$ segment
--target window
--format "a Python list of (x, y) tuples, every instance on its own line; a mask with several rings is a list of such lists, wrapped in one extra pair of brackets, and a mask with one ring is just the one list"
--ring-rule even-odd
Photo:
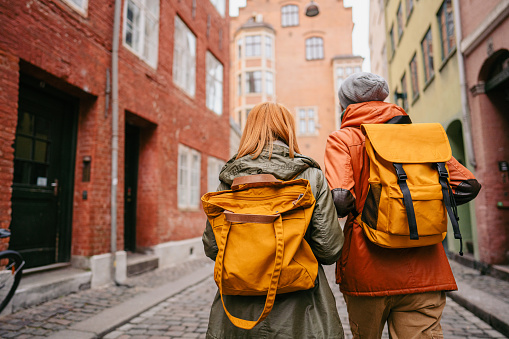
[(124, 32), (124, 44), (135, 54), (150, 65), (155, 68), (157, 64), (158, 52), (159, 9), (159, 0), (128, 0), (125, 9)]
[(400, 39), (403, 33), (403, 15), (401, 2), (398, 7), (397, 14), (398, 33), (398, 39)]
[(392, 57), (395, 53), (395, 47), (394, 32), (394, 27), (392, 26), (389, 33), (390, 45), (391, 51), (391, 55)]
[(246, 36), (246, 52), (245, 50), (246, 57), (250, 57), (259, 56), (261, 55), (261, 37), (260, 35), (257, 35), (253, 36)]
[(418, 97), (419, 93), (418, 79), (417, 68), (417, 64), (416, 55), (415, 53), (410, 63), (411, 78), (412, 90), (412, 99), (414, 100)]
[(253, 72), (246, 72), (246, 93), (261, 93), (261, 86), (262, 76), (261, 71), (255, 71)]
[(197, 151), (183, 145), (179, 145), (178, 176), (178, 204), (179, 208), (198, 208), (200, 201), (200, 178), (201, 158), (201, 154)]
[(310, 107), (297, 108), (298, 116), (297, 115), (298, 120), (298, 127), (299, 135), (315, 135), (317, 131), (316, 130), (316, 111), (314, 107)]
[(173, 71), (173, 79), (174, 83), (187, 92), (190, 96), (195, 96), (196, 48), (196, 37), (179, 17), (175, 16), (175, 31)]
[(208, 162), (207, 171), (208, 175), (207, 188), (208, 192), (212, 192), (216, 191), (220, 183), (219, 176), (221, 170), (225, 163), (224, 161), (214, 157), (210, 156), (208, 158)]
[(281, 21), (282, 27), (298, 26), (299, 24), (299, 15), (298, 6), (296, 5), (287, 5), (282, 7), (281, 12)]
[(336, 70), (336, 90), (335, 92), (337, 93), (345, 77), (344, 68), (342, 67), (337, 67)]
[(269, 72), (267, 72), (265, 73), (266, 87), (266, 94), (269, 95), (273, 95), (274, 93), (273, 77), (273, 73)]
[(224, 17), (225, 13), (225, 0), (210, 0), (211, 2), (215, 7), (219, 13), (220, 15)]
[(403, 97), (403, 108), (406, 112), (407, 111), (409, 107), (408, 102), (408, 96), (407, 87), (406, 74), (403, 74), (402, 78), (401, 79), (401, 85)]
[(272, 37), (265, 36), (265, 57), (268, 59), (272, 59), (272, 52), (273, 54), (272, 47)]
[(314, 37), (306, 39), (306, 60), (312, 60), (323, 59), (324, 57), (323, 43), (323, 39), (320, 37)]
[(361, 67), (360, 66), (356, 66), (355, 68), (354, 66), (354, 73), (358, 73), (361, 72)]
[(88, 0), (64, 0), (64, 2), (65, 2), (72, 8), (83, 14), (86, 14), (88, 5)]
[(348, 66), (350, 67), (346, 67), (345, 69), (346, 75), (347, 77), (353, 73), (353, 71), (352, 67)]
[(242, 39), (239, 39), (237, 42), (237, 49), (238, 59), (241, 59), (242, 57)]
[(211, 53), (207, 51), (206, 58), (206, 66), (207, 70), (206, 83), (206, 104), (209, 109), (220, 115), (222, 114), (223, 102), (223, 66)]
[(412, 13), (413, 9), (413, 0), (406, 0), (406, 13), (407, 17)]
[(424, 38), (421, 43), (422, 50), (423, 56), (424, 72), (424, 76), (425, 82), (428, 82), (432, 77), (434, 75), (433, 56), (432, 42), (431, 27), (427, 32)]
[(455, 37), (454, 32), (454, 22), (452, 8), (452, 4), (451, 0), (445, 0), (440, 9), (437, 15), (439, 24), (440, 33), (442, 48), (442, 61), (452, 52), (456, 45)]

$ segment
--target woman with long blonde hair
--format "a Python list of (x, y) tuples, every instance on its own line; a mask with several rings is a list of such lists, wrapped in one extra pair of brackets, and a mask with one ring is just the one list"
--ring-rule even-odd
[[(217, 191), (229, 190), (233, 181), (237, 177), (255, 174), (271, 174), (281, 180), (288, 180), (302, 178), (309, 180), (316, 202), (312, 217), (305, 238), (312, 250), (319, 264), (319, 268), (315, 286), (311, 289), (277, 295), (273, 309), (266, 319), (251, 330), (245, 330), (234, 326), (225, 314), (219, 293), (215, 297), (211, 309), (207, 334), (208, 338), (344, 338), (343, 330), (336, 307), (335, 299), (330, 288), (321, 264), (330, 265), (338, 260), (343, 243), (343, 236), (326, 179), (319, 166), (313, 159), (300, 153), (296, 138), (294, 118), (287, 108), (280, 104), (271, 102), (265, 102), (257, 105), (250, 111), (244, 131), (241, 138), (238, 153), (226, 163), (219, 176), (220, 184)], [(224, 295), (224, 300), (232, 314), (243, 319), (255, 319), (264, 308), (266, 296), (240, 296)], [(206, 255), (214, 261), (217, 255), (218, 249), (211, 225), (208, 221), (202, 238)]]

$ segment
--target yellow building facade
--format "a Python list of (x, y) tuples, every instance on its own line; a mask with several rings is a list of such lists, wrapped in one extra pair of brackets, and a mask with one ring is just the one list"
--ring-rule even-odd
[[(472, 170), (468, 163), (467, 140), (464, 135), (468, 135), (465, 115), (462, 108), (461, 94), (453, 0), (384, 0), (385, 24), (390, 93), (390, 101), (399, 105), (405, 109), (414, 123), (436, 122), (441, 123), (448, 135), (455, 158)], [(475, 220), (474, 209), (469, 204), (458, 207), (460, 225), (465, 245), (464, 252), (474, 255), (478, 251), (475, 230), (471, 221)], [(459, 242), (448, 236), (447, 245), (452, 252), (459, 250)]]

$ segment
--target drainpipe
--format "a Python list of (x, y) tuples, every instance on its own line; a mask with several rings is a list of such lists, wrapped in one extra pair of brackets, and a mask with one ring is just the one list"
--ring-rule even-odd
[(111, 267), (110, 265), (111, 278), (117, 285), (119, 284), (116, 280), (116, 254), (117, 248), (116, 244), (117, 232), (117, 195), (118, 173), (118, 126), (119, 116), (118, 93), (118, 58), (119, 44), (120, 26), (121, 0), (115, 0), (113, 33), (112, 50), (112, 86), (111, 90), (112, 94), (112, 143), (111, 166)]
[(470, 164), (476, 169), (476, 162), (471, 131), (470, 114), (468, 102), (468, 86), (467, 86), (463, 53), (461, 52), (462, 31), (461, 27), (460, 4), (460, 0), (453, 0), (456, 35), (457, 53), (460, 83), (461, 93), (462, 115), (462, 122), (465, 144), (466, 149)]

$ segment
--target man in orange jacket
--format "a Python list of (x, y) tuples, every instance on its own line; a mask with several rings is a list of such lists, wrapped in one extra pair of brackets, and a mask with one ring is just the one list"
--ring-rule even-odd
[[(381, 77), (371, 73), (360, 72), (349, 76), (342, 84), (338, 94), (343, 110), (341, 129), (332, 133), (327, 140), (325, 156), (325, 172), (339, 217), (347, 217), (344, 229), (345, 242), (342, 251), (342, 255), (336, 266), (336, 279), (347, 304), (350, 325), (354, 338), (380, 338), (386, 321), (392, 338), (443, 338), (440, 321), (446, 299), (445, 291), (457, 290), (457, 286), (442, 244), (404, 249), (391, 249), (380, 247), (369, 241), (355, 220), (356, 216), (361, 213), (368, 193), (369, 161), (365, 148), (365, 137), (360, 129), (360, 124), (387, 123), (411, 123), (410, 118), (403, 109), (393, 104), (383, 102), (389, 93), (388, 83)], [(475, 179), (472, 173), (452, 157), (447, 163), (455, 200), (458, 205), (472, 200), (480, 190), (480, 185)]]

